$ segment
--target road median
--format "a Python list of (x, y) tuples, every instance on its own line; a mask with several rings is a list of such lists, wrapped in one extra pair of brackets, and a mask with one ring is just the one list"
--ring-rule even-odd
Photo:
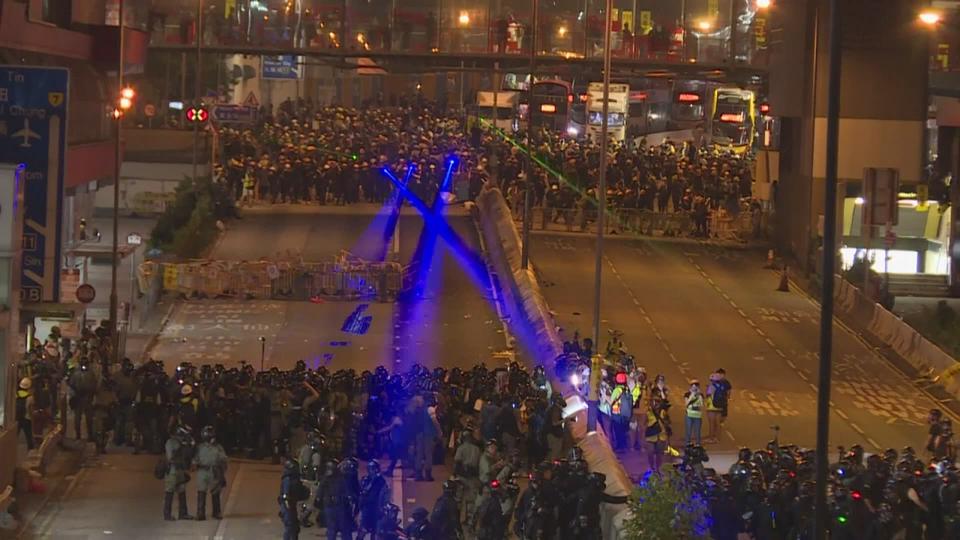
[[(513, 331), (534, 362), (549, 368), (555, 359), (563, 350), (563, 343), (536, 278), (532, 263), (525, 269), (521, 268), (521, 240), (502, 193), (496, 188), (483, 189), (476, 201), (480, 219), (480, 228), (486, 244), (489, 261), (500, 281), (506, 309)], [(568, 420), (568, 432), (574, 444), (581, 448), (590, 471), (606, 474), (606, 492), (617, 497), (631, 494), (633, 486), (627, 471), (614, 453), (602, 429), (588, 433), (586, 425), (586, 410), (580, 407)], [(627, 511), (626, 505), (603, 504), (602, 509), (602, 528), (604, 540), (620, 538), (619, 525)], [(559, 381), (554, 378), (551, 383), (568, 400), (568, 410), (578, 409), (574, 404), (583, 403), (582, 398), (567, 381)], [(552, 374), (552, 369), (546, 371)]]

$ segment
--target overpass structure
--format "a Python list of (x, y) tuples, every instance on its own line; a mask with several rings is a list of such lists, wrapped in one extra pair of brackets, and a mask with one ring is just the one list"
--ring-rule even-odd
[[(242, 44), (201, 44), (200, 50), (204, 54), (263, 56), (273, 57), (290, 56), (302, 57), (302, 64), (324, 65), (345, 70), (380, 68), (391, 74), (417, 74), (421, 73), (500, 70), (506, 72), (528, 73), (531, 64), (529, 55), (480, 52), (440, 52), (365, 50), (346, 50), (338, 48), (307, 48), (286, 46)], [(767, 67), (740, 63), (718, 62), (714, 63), (684, 62), (616, 56), (612, 60), (613, 72), (620, 77), (678, 78), (721, 81), (744, 84), (758, 84), (766, 75)], [(565, 56), (544, 53), (536, 55), (535, 68), (537, 73), (555, 73), (598, 74), (602, 71), (602, 57)], [(196, 53), (197, 44), (160, 43), (149, 45), (150, 50), (177, 53)]]

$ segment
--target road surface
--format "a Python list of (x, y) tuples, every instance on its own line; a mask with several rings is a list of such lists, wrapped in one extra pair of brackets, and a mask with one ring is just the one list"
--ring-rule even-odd
[[(505, 337), (489, 287), (478, 288), (465, 274), (447, 246), (438, 241), (420, 300), (390, 304), (371, 303), (367, 311), (374, 316), (370, 330), (363, 336), (343, 334), (341, 324), (358, 303), (329, 301), (319, 305), (307, 302), (218, 300), (178, 302), (151, 353), (171, 369), (182, 360), (238, 365), (242, 361), (260, 364), (260, 336), (265, 337), (264, 367), (291, 368), (298, 359), (336, 369), (349, 367), (359, 371), (398, 360), (405, 364), (416, 361), (430, 367), (469, 368), (505, 347)], [(119, 450), (90, 461), (64, 494), (58, 494), (29, 528), (26, 538), (198, 538), (247, 539), (278, 538), (281, 532), (276, 501), (281, 469), (267, 462), (231, 461), (222, 521), (164, 523), (161, 518), (162, 484), (151, 476), (155, 456), (133, 456)], [(344, 249), (364, 257), (372, 256), (382, 235), (383, 216), (376, 216), (380, 207), (321, 208), (292, 205), (253, 209), (232, 225), (213, 251), (215, 259), (249, 260), (289, 251), (301, 252), (306, 261), (328, 260)], [(401, 481), (399, 468), (390, 482), (394, 500), (408, 517), (418, 505), (431, 509), (450, 470), (436, 466), (434, 483)], [(408, 263), (417, 249), (423, 221), (413, 210), (406, 210), (400, 221), (400, 261)], [(470, 249), (480, 252), (480, 241), (468, 213), (460, 206), (447, 209), (447, 221)], [(196, 510), (193, 483), (187, 488), (191, 511)], [(316, 528), (301, 537), (312, 537)]]
[[(810, 447), (815, 445), (819, 306), (802, 294), (777, 292), (779, 274), (763, 269), (765, 253), (721, 248), (695, 242), (612, 238), (604, 244), (601, 345), (605, 347), (609, 328), (625, 331), (625, 344), (652, 379), (658, 372), (666, 375), (674, 397), (673, 419), (681, 440), (683, 414), (681, 397), (690, 379), (705, 381), (714, 369), (724, 368), (735, 389), (721, 444), (708, 446), (708, 450), (726, 454), (741, 446), (760, 447), (773, 437), (772, 425), (780, 426), (780, 440)], [(830, 425), (831, 445), (862, 444), (867, 452), (908, 445), (918, 448), (924, 444), (926, 411), (938, 405), (849, 331), (834, 325), (834, 371)], [(588, 337), (592, 331), (594, 239), (585, 235), (534, 233), (530, 255), (544, 284), (545, 297), (568, 337), (575, 330)]]

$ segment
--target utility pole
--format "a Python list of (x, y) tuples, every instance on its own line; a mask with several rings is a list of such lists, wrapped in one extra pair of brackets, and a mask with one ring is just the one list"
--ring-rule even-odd
[[(602, 277), (604, 224), (606, 200), (606, 182), (608, 151), (609, 90), (611, 70), (611, 40), (610, 29), (612, 25), (612, 0), (606, 0), (605, 11), (603, 73), (603, 94), (601, 132), (601, 147), (597, 211), (597, 234), (596, 238), (593, 327), (594, 351), (596, 355), (600, 348), (601, 304), (601, 291)], [(588, 414), (588, 432), (596, 429), (598, 410), (598, 389), (591, 387)], [(595, 380), (592, 372), (590, 380)]]
[(837, 0), (829, 0), (829, 17), (828, 38), (829, 42), (825, 166), (824, 222), (822, 256), (823, 262), (820, 326), (819, 371), (818, 378), (815, 515), (814, 529), (817, 540), (826, 540), (829, 514), (827, 499), (829, 429), (832, 369), (832, 330), (834, 299), (834, 281), (836, 242), (836, 213), (841, 76), (841, 23)]
[[(203, 0), (197, 0), (197, 9), (195, 27), (196, 53), (195, 84), (195, 105), (199, 107), (202, 99), (202, 84), (201, 80), (202, 62), (201, 52), (202, 36)], [(193, 133), (192, 176), (195, 185), (198, 177), (199, 143), (199, 130), (200, 122), (194, 122)]]
[[(118, 317), (118, 268), (120, 260), (119, 247), (119, 189), (121, 178), (122, 148), (121, 140), (123, 111), (119, 108), (119, 103), (115, 103), (114, 119), (115, 123), (115, 151), (112, 220), (111, 278), (111, 288), (109, 300), (109, 319), (111, 334), (112, 356), (112, 362), (117, 365), (120, 359)], [(118, 0), (118, 52), (119, 58), (117, 68), (117, 99), (123, 91), (124, 69), (124, 0)]]
[(532, 12), (529, 78), (528, 92), (527, 125), (526, 183), (525, 184), (524, 197), (521, 262), (522, 269), (527, 270), (529, 263), (530, 241), (530, 234), (532, 215), (531, 209), (532, 187), (534, 175), (534, 154), (535, 150), (534, 141), (533, 110), (533, 94), (537, 48), (537, 32), (539, 0), (532, 0)]

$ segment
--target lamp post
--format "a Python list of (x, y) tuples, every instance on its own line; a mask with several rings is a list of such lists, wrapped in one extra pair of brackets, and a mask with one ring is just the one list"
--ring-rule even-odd
[(260, 336), (258, 339), (261, 345), (260, 372), (264, 371), (265, 355), (265, 347), (266, 339), (264, 336)]
[[(600, 346), (601, 294), (603, 253), (603, 244), (606, 198), (606, 186), (608, 139), (609, 89), (611, 70), (611, 40), (610, 29), (612, 25), (612, 0), (606, 0), (605, 11), (603, 71), (603, 95), (601, 129), (601, 145), (598, 190), (594, 293), (593, 332), (594, 350), (598, 351)], [(598, 389), (591, 386), (588, 407), (588, 431), (596, 431), (598, 409)], [(590, 380), (595, 380), (593, 373)], [(594, 362), (594, 370), (598, 367)]]
[(112, 358), (113, 363), (119, 363), (120, 353), (119, 349), (118, 306), (119, 228), (119, 190), (122, 155), (121, 135), (122, 131), (122, 120), (124, 112), (132, 106), (135, 95), (135, 91), (131, 88), (124, 86), (124, 0), (118, 0), (118, 43), (117, 86), (118, 90), (117, 101), (112, 115), (115, 124), (114, 182), (113, 189), (111, 271), (111, 290), (109, 300), (109, 320), (111, 332)]

